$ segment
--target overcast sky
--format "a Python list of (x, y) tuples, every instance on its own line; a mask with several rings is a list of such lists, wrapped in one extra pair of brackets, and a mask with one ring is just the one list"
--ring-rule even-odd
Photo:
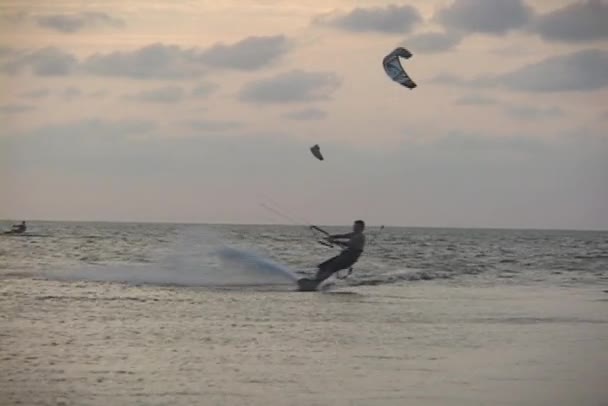
[[(0, 4), (0, 219), (95, 220), (258, 223), (286, 222), (260, 205), (265, 204), (302, 219), (321, 224), (347, 224), (360, 217), (375, 225), (608, 229), (608, 0), (418, 0), (402, 2), (375, 0), (223, 0), (169, 2), (149, 0), (95, 2), (59, 0), (53, 2), (4, 0)], [(406, 46), (414, 55), (403, 64), (418, 87), (411, 91), (391, 81), (382, 70), (381, 59), (397, 46)], [(326, 160), (317, 161), (308, 149), (318, 143)]]

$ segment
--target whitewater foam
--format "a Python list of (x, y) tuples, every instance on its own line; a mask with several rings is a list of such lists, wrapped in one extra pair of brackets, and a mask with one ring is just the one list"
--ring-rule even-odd
[(267, 285), (293, 284), (299, 278), (285, 266), (277, 263), (259, 253), (250, 250), (220, 245), (221, 238), (207, 230), (194, 228), (184, 233), (155, 263), (137, 264), (93, 264), (79, 265), (75, 268), (48, 271), (43, 274), (44, 278), (57, 280), (111, 282), (139, 284), (194, 286)]

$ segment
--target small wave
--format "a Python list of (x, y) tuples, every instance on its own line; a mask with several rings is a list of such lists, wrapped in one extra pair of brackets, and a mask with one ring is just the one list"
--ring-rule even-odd
[(372, 286), (388, 284), (393, 284), (401, 282), (422, 281), (428, 281), (440, 279), (450, 279), (453, 277), (446, 273), (426, 271), (415, 271), (413, 272), (395, 274), (391, 274), (380, 277), (372, 278), (362, 278), (351, 281), (348, 285), (355, 286)]

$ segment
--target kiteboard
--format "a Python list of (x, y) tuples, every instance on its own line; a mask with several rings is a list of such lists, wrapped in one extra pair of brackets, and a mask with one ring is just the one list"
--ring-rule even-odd
[(303, 291), (307, 292), (312, 291), (316, 291), (321, 282), (318, 281), (314, 279), (306, 278), (302, 278), (297, 281), (298, 288), (297, 291)]

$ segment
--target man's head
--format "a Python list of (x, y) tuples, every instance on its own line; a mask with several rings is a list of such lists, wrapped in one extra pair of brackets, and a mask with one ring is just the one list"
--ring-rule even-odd
[(353, 224), (353, 231), (357, 232), (361, 232), (364, 230), (365, 226), (365, 224), (363, 220), (356, 220)]

